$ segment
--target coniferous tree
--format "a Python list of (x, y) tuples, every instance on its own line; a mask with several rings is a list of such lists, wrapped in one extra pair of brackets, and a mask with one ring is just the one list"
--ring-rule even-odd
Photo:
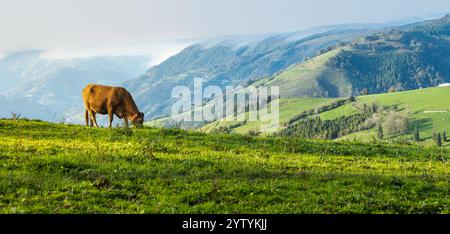
[(414, 133), (414, 139), (416, 142), (420, 142), (420, 136), (419, 131), (416, 125)]
[(447, 142), (447, 139), (446, 130), (443, 131), (442, 140), (445, 142)]
[(441, 135), (439, 132), (436, 137), (436, 145), (440, 147), (441, 145), (442, 147), (442, 142)]
[(379, 139), (383, 139), (383, 129), (381, 124), (378, 124), (377, 130), (377, 134)]
[(377, 112), (377, 108), (378, 108), (376, 104), (373, 102), (371, 106), (371, 109), (372, 113), (376, 113)]
[(360, 95), (368, 95), (368, 90), (369, 89), (365, 88), (360, 91)]

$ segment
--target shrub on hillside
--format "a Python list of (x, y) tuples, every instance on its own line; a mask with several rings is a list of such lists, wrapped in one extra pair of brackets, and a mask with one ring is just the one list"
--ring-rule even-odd
[(408, 130), (408, 126), (409, 122), (407, 116), (401, 113), (393, 111), (388, 111), (385, 115), (382, 121), (382, 126), (384, 131), (386, 135), (391, 136), (399, 135), (404, 133)]

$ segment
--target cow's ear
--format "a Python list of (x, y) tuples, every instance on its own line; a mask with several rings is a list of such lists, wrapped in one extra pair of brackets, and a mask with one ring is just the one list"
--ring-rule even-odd
[(142, 112), (140, 112), (140, 116), (143, 117), (144, 117), (144, 113)]

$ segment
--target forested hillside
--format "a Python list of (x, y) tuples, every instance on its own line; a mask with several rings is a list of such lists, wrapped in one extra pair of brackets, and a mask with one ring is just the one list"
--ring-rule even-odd
[(282, 97), (288, 98), (295, 97), (343, 97), (408, 90), (437, 86), (442, 83), (450, 82), (450, 15), (445, 18), (415, 25), (410, 25), (388, 30), (359, 38), (344, 46), (332, 48), (320, 55), (290, 68), (273, 77), (268, 78), (267, 81), (258, 83), (258, 85), (275, 85), (280, 87)]
[(328, 61), (327, 66), (331, 67), (344, 72), (348, 80), (352, 85), (352, 91), (354, 95), (406, 90), (436, 86), (441, 83), (450, 82), (450, 15), (442, 19), (419, 25), (406, 27), (405, 31), (398, 29), (372, 35), (364, 37), (352, 43), (351, 50), (344, 50), (336, 56)]

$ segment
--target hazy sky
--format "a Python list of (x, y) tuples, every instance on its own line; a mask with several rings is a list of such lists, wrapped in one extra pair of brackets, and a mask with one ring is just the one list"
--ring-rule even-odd
[(320, 25), (351, 23), (383, 22), (410, 17), (417, 17), (450, 11), (450, 1), (446, 0), (343, 0), (337, 1), (331, 0), (177, 0), (29, 0), (0, 0), (0, 51), (33, 48), (58, 48), (62, 50), (70, 48), (96, 48), (99, 53), (114, 47), (126, 50), (139, 50), (139, 44), (144, 47), (154, 41), (169, 40), (180, 38), (193, 38), (232, 34), (255, 34), (271, 32), (283, 32), (304, 29)]

